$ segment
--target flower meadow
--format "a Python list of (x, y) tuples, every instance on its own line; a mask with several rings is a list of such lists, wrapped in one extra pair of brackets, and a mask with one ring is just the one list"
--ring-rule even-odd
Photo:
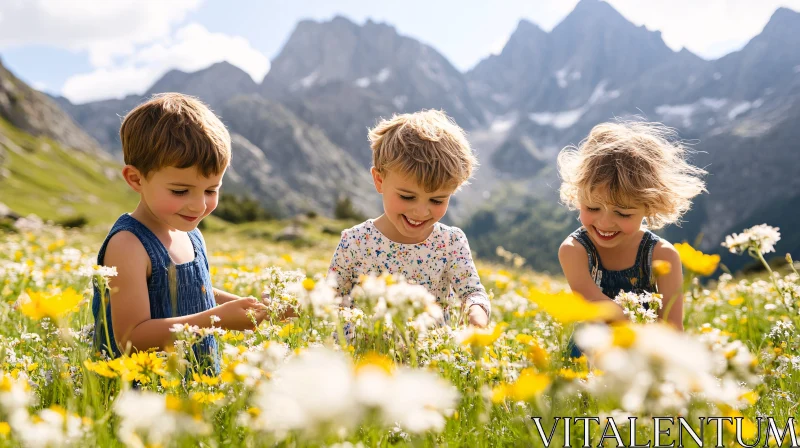
[[(594, 323), (610, 315), (609, 303), (589, 303), (571, 293), (563, 279), (526, 270), (519, 257), (503, 249), (508, 265), (478, 263), (482, 282), (493, 295), (490, 327), (481, 329), (464, 326), (457, 304), (440, 304), (423, 288), (388, 275), (365, 277), (353, 293), (352, 306), (345, 306), (324, 277), (335, 242), (302, 248), (267, 242), (260, 244), (223, 233), (207, 233), (214, 285), (239, 295), (265, 298), (273, 315), (254, 330), (242, 332), (175, 326), (175, 345), (165, 352), (138, 352), (110, 360), (92, 349), (94, 325), (90, 310), (92, 281), (105, 282), (115, 270), (94, 265), (102, 231), (67, 230), (25, 218), (0, 238), (0, 446), (51, 447), (70, 446), (189, 447), (262, 446), (545, 446), (584, 445), (586, 434), (613, 447), (635, 435), (642, 444), (651, 438), (653, 417), (682, 417), (698, 434), (695, 439), (685, 435), (686, 444), (714, 446), (723, 432), (726, 445), (735, 446), (737, 433), (748, 442), (764, 436), (765, 424), (760, 418), (773, 417), (782, 431), (789, 418), (797, 416), (800, 387), (800, 279), (790, 258), (787, 268), (757, 276), (733, 277), (718, 267), (719, 256), (703, 254), (685, 243), (677, 245), (684, 266), (654, 265), (657, 274), (680, 268), (685, 272), (685, 333), (655, 322), (654, 311), (668, 300), (657, 295), (622, 294), (616, 298), (632, 323), (610, 326)], [(729, 237), (721, 248), (763, 261), (780, 237), (777, 229), (759, 226)], [(218, 339), (222, 357), (221, 374), (209, 377), (192, 356), (191, 345), (209, 333)], [(596, 417), (567, 431), (553, 423), (564, 417)], [(571, 338), (585, 352), (581, 358), (568, 357)], [(276, 318), (291, 306), (298, 316), (281, 322)], [(731, 418), (719, 425), (702, 423), (709, 416)]]

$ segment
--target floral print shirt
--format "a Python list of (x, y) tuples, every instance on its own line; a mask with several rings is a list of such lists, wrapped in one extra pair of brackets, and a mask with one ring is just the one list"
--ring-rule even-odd
[(425, 241), (414, 244), (396, 243), (385, 236), (375, 227), (373, 218), (343, 231), (328, 271), (328, 276), (336, 278), (336, 289), (341, 296), (347, 296), (362, 275), (387, 273), (404, 277), (409, 282), (425, 286), (437, 299), (443, 308), (447, 308), (453, 295), (457, 295), (466, 309), (475, 304), (479, 305), (489, 314), (491, 309), (487, 293), (482, 285), (473, 261), (466, 236), (461, 229), (436, 223), (432, 232)]

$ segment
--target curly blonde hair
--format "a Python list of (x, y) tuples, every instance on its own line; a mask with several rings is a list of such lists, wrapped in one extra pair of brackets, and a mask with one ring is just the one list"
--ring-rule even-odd
[(444, 187), (459, 188), (467, 182), (478, 163), (464, 132), (451, 118), (441, 111), (435, 110), (425, 110), (414, 113), (395, 115), (390, 119), (384, 119), (368, 132), (373, 154), (373, 165), (384, 177), (390, 169), (412, 176), (428, 192), (436, 191)]
[(636, 121), (597, 124), (578, 147), (568, 146), (558, 154), (558, 169), (562, 182), (560, 188), (561, 201), (570, 209), (578, 209), (581, 203), (594, 201), (627, 207), (641, 207), (645, 209), (648, 227), (656, 229), (672, 223), (679, 223), (682, 216), (690, 209), (693, 198), (706, 190), (702, 177), (707, 171), (691, 165), (686, 161), (687, 149), (678, 139), (676, 131), (659, 123)]

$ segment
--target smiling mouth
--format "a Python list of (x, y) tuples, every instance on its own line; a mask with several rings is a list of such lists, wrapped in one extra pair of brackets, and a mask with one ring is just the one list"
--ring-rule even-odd
[(407, 224), (408, 225), (413, 228), (418, 228), (425, 224), (428, 220), (420, 221), (413, 220), (404, 215), (402, 215)]
[(617, 236), (620, 232), (619, 231), (609, 232), (602, 231), (598, 229), (595, 227), (593, 227), (598, 237), (602, 239), (607, 241), (612, 239)]
[(192, 217), (178, 214), (182, 217), (182, 218), (190, 222), (194, 221), (199, 217)]

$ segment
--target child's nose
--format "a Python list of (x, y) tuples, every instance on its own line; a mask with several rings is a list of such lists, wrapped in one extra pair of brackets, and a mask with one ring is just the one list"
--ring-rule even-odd
[(416, 218), (424, 218), (428, 217), (430, 208), (426, 205), (422, 205), (417, 207), (412, 211), (416, 214)]
[(600, 217), (598, 218), (597, 223), (601, 228), (608, 229), (613, 223), (610, 217), (607, 213), (602, 213)]
[(194, 211), (201, 212), (205, 210), (205, 201), (204, 197), (199, 199), (195, 199), (190, 202), (188, 207), (190, 211)]

